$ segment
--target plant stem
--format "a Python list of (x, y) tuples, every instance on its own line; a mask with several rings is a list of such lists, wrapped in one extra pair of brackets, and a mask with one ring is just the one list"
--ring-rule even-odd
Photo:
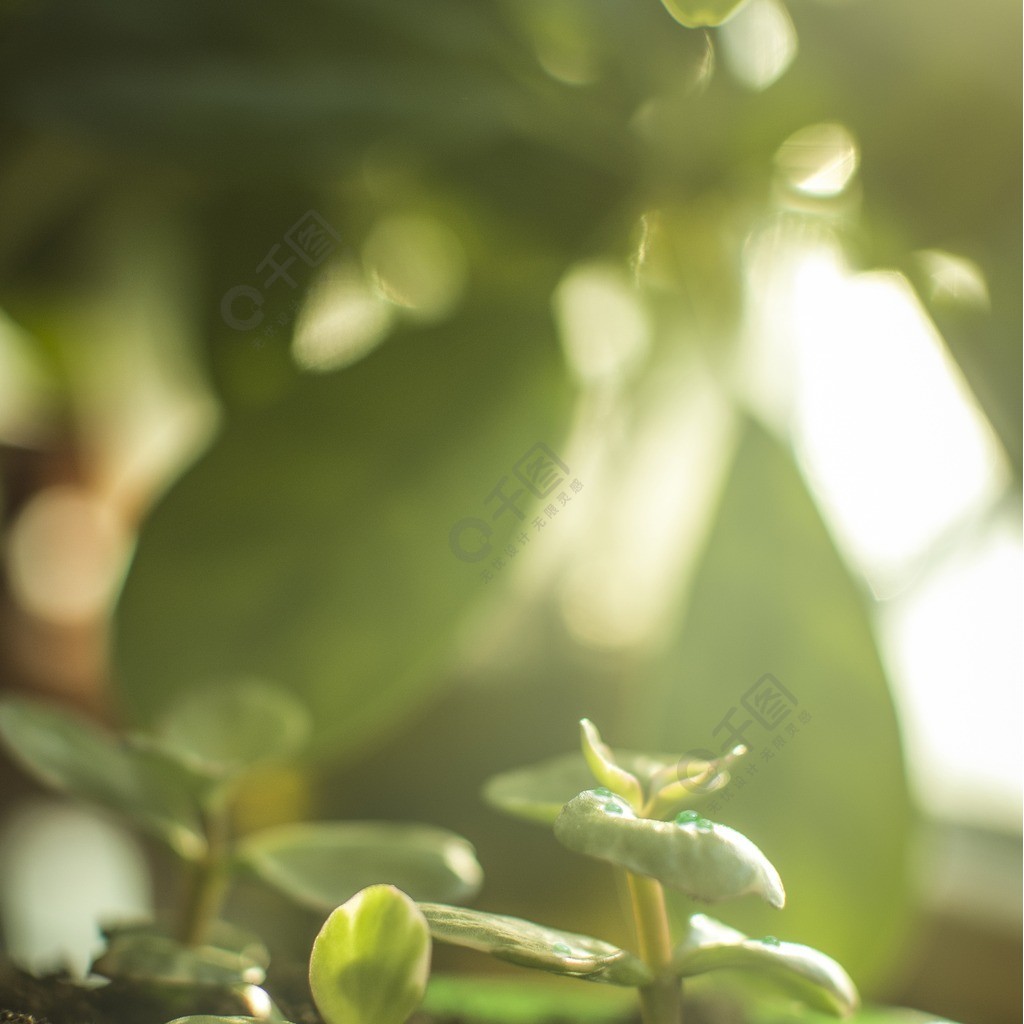
[(211, 811), (202, 815), (207, 842), (207, 850), (202, 859), (195, 863), (186, 897), (178, 938), (183, 944), (192, 946), (201, 944), (210, 925), (216, 918), (222, 904), (226, 889), (228, 844), (227, 825), (223, 812)]
[(655, 975), (654, 981), (639, 989), (643, 1023), (648, 1024), (681, 1024), (682, 1016), (681, 986), (679, 979), (666, 973), (672, 957), (672, 944), (663, 887), (656, 879), (627, 872), (626, 878), (631, 900), (640, 956)]

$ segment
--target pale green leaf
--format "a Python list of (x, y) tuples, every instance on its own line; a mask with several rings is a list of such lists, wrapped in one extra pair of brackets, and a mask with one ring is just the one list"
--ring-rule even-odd
[(651, 876), (697, 899), (714, 902), (751, 893), (759, 895), (778, 908), (785, 902), (783, 886), (776, 870), (753, 842), (731, 828), (695, 816), (681, 823), (638, 818), (624, 801), (592, 790), (581, 794), (567, 804), (555, 823), (555, 835), (568, 849), (616, 864), (636, 873)]
[(692, 915), (690, 933), (673, 955), (673, 969), (683, 978), (720, 969), (754, 970), (768, 974), (812, 1007), (843, 1016), (851, 1014), (859, 1006), (859, 996), (851, 979), (839, 964), (821, 952), (805, 945), (780, 941), (770, 936), (760, 939), (752, 939), (703, 915)]
[(420, 905), (434, 939), (487, 953), (499, 959), (556, 974), (627, 986), (642, 986), (651, 980), (650, 972), (642, 962), (630, 953), (604, 941), (587, 936), (549, 928), (514, 917), (434, 904), (425, 903)]
[(116, 739), (83, 718), (37, 701), (8, 697), (0, 703), (0, 740), (16, 762), (38, 779), (54, 789), (126, 816), (131, 822), (162, 839), (184, 857), (199, 857), (206, 846), (196, 807), (174, 773), (154, 759), (120, 744)]
[(675, 20), (684, 26), (689, 28), (712, 27), (720, 25), (738, 11), (748, 0), (662, 0), (663, 4)]
[(588, 719), (581, 719), (580, 726), (582, 752), (592, 775), (603, 786), (618, 794), (628, 801), (634, 809), (640, 810), (643, 804), (643, 792), (640, 783), (636, 777), (618, 765), (611, 749), (603, 742), (597, 729)]
[(295, 900), (320, 911), (333, 909), (363, 888), (378, 883), (392, 883), (416, 899), (462, 901), (479, 891), (483, 875), (471, 843), (448, 830), (420, 824), (376, 822), (348, 822), (344, 823), (312, 823), (282, 826), (257, 832), (245, 838), (239, 845), (238, 857), (263, 880)]
[(310, 961), (309, 979), (314, 1001), (327, 1024), (402, 1024), (421, 1002), (428, 979), (431, 947), (429, 930), (423, 915), (411, 899), (392, 885), (377, 885), (362, 890), (331, 914), (315, 940)]
[(154, 730), (156, 739), (164, 752), (177, 757), (192, 770), (213, 777), (227, 777), (238, 773), (255, 764), (290, 757), (301, 749), (309, 735), (310, 723), (308, 710), (285, 690), (257, 679), (238, 679), (213, 684), (191, 691), (168, 709)]

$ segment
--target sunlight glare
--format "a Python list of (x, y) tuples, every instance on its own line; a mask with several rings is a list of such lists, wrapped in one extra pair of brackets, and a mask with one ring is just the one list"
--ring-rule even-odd
[(1024, 614), (1021, 583), (1024, 556), (1015, 524), (1005, 522), (948, 558), (913, 591), (892, 602), (881, 622), (882, 648), (894, 679), (908, 746), (912, 781), (924, 806), (934, 813), (974, 822), (1019, 826), (1021, 761), (1019, 728), (1022, 712), (1020, 681), (1021, 661), (1021, 625)]

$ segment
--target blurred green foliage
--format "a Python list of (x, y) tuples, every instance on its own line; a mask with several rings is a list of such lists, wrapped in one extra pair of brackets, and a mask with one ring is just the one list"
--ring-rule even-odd
[[(520, 839), (471, 801), (485, 775), (563, 750), (580, 714), (601, 718), (616, 745), (657, 748), (710, 747), (718, 721), (758, 678), (771, 671), (814, 717), (721, 815), (757, 838), (787, 879), (791, 897), (784, 924), (751, 907), (744, 929), (797, 935), (841, 960), (868, 992), (896, 956), (907, 905), (905, 853), (911, 823), (894, 716), (870, 628), (868, 598), (835, 552), (786, 445), (749, 420), (728, 374), (742, 310), (742, 252), (748, 234), (775, 214), (772, 157), (789, 134), (818, 120), (844, 123), (861, 145), (860, 209), (821, 203), (793, 216), (837, 234), (857, 265), (914, 269), (914, 251), (935, 246), (968, 256), (985, 272), (992, 310), (931, 309), (1020, 478), (1019, 145), (1019, 9), (997, 0), (964, 7), (953, 0), (790, 4), (800, 48), (791, 69), (763, 93), (749, 90), (720, 61), (718, 35), (681, 28), (657, 0), (303, 0), (299, 3), (23, 0), (0, 12), (0, 192), (9, 197), (0, 229), (0, 305), (26, 333), (47, 382), (45, 408), (82, 443), (95, 445), (98, 410), (131, 410), (138, 380), (157, 372), (216, 399), (222, 423), (210, 445), (147, 515), (117, 615), (116, 684), (131, 717), (151, 721), (181, 688), (203, 687), (212, 675), (249, 671), (288, 682), (315, 711), (317, 749), (335, 769), (323, 787), (324, 811), (426, 817), (465, 831), (481, 848), (492, 906), (617, 939), (613, 924), (574, 895), (580, 870), (566, 856), (547, 880), (532, 871), (531, 856), (549, 837)], [(739, 443), (720, 447), (723, 496), (695, 491), (694, 502), (712, 503), (710, 538), (693, 574), (679, 573), (677, 611), (660, 641), (604, 658), (571, 639), (558, 603), (572, 554), (572, 507), (523, 553), (540, 571), (524, 586), (508, 567), (490, 583), (449, 549), (449, 532), (462, 517), (486, 515), (485, 496), (534, 442), (559, 445), (588, 425), (590, 453), (603, 445), (623, 469), (658, 403), (673, 407), (673, 382), (690, 380), (694, 357), (732, 403)], [(256, 265), (309, 208), (338, 233), (337, 257), (373, 279), (370, 239), (383, 218), (413, 214), (441, 221), (456, 235), (467, 270), (460, 304), (429, 322), (399, 308), (381, 347), (348, 368), (314, 376), (292, 361), (287, 304), (319, 279), (308, 269), (294, 291), (265, 287), (267, 333), (238, 331), (223, 320), (225, 291), (262, 282)], [(550, 307), (556, 285), (578, 261), (604, 259), (629, 274), (641, 248), (651, 272), (639, 294), (653, 335), (644, 369), (613, 384), (582, 380), (567, 367)], [(582, 474), (584, 514), (600, 522), (615, 503), (619, 481)], [(507, 516), (492, 541), (499, 550), (519, 527)], [(639, 219), (653, 209), (661, 215), (648, 238)]]

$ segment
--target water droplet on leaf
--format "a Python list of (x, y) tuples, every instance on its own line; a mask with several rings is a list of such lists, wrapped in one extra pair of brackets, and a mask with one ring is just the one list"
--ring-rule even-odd
[(610, 797), (614, 795), (611, 790), (604, 787), (599, 787), (593, 790), (593, 792), (598, 795), (604, 797)]
[(691, 810), (684, 810), (677, 815), (674, 822), (681, 825), (692, 823), (699, 821), (701, 817), (698, 812)]
[(775, 947), (779, 947), (781, 944), (780, 940), (774, 936), (770, 935), (766, 935), (760, 940), (763, 944)]
[(701, 817), (696, 820), (696, 825), (697, 829), (703, 832), (708, 832), (713, 831), (714, 824), (711, 820)]
[(618, 804), (612, 801), (610, 801), (604, 804), (604, 809), (609, 812), (619, 814), (623, 813), (622, 807)]
[(571, 950), (569, 946), (563, 943), (557, 943), (552, 946), (554, 952), (565, 955), (571, 954)]

